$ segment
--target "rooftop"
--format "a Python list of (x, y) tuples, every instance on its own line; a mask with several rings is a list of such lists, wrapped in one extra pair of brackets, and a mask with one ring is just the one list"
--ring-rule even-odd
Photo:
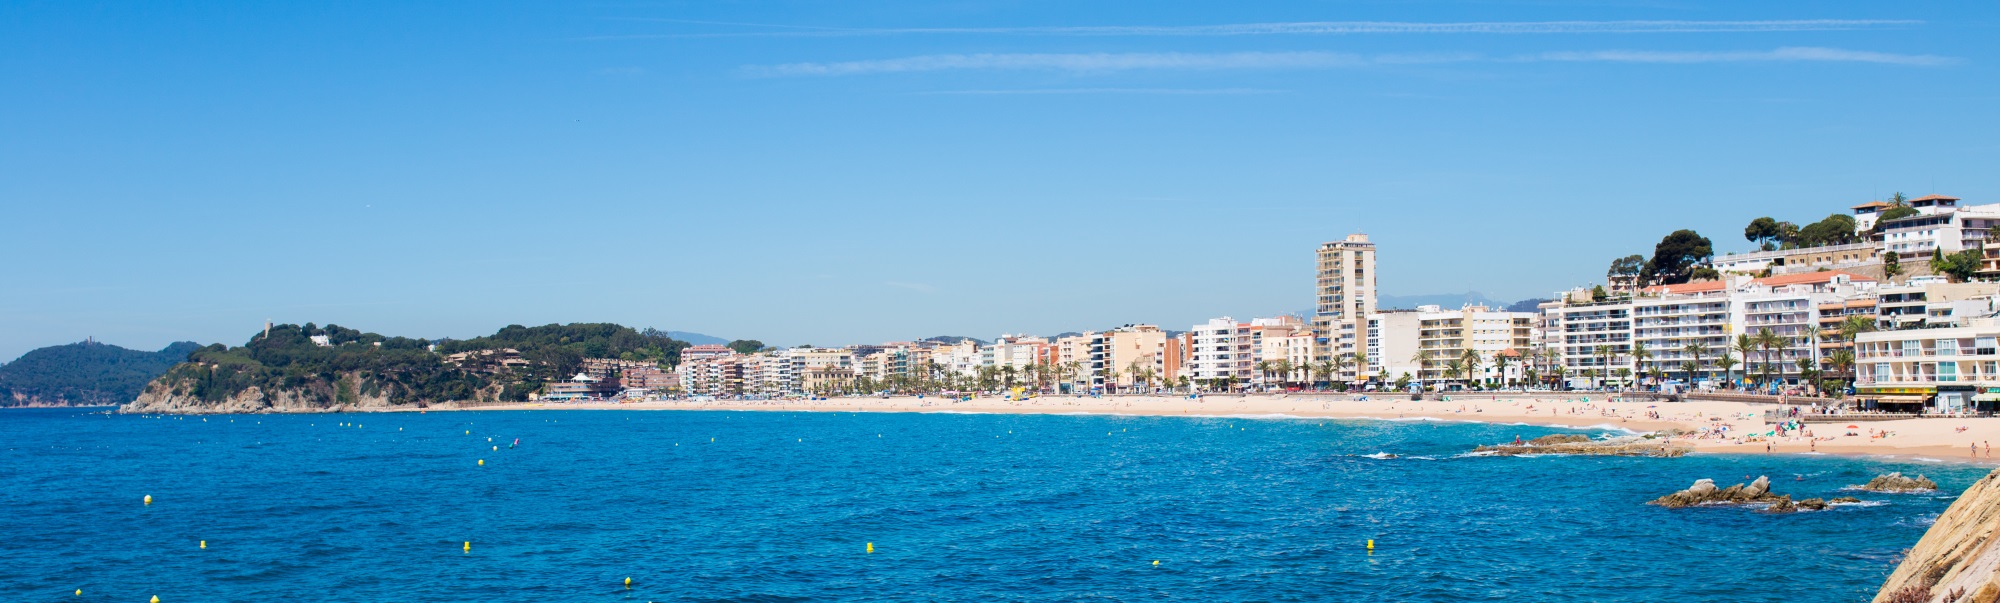
[(1775, 287), (1802, 284), (1823, 284), (1833, 281), (1836, 277), (1845, 276), (1849, 282), (1875, 282), (1876, 279), (1851, 273), (1845, 271), (1834, 270), (1782, 275), (1757, 279), (1752, 282), (1759, 285)]
[(1892, 205), (1882, 201), (1876, 200), (1853, 206), (1852, 209), (1860, 210), (1861, 209), (1878, 209), (1892, 207)]
[(1955, 202), (1960, 200), (1959, 198), (1943, 195), (1932, 194), (1908, 200), (1913, 204), (1920, 202), (1945, 201), (1950, 201)]
[(1684, 294), (1717, 291), (1721, 291), (1727, 288), (1727, 284), (1719, 280), (1666, 285), (1658, 285), (1645, 288), (1643, 292), (1651, 294)]

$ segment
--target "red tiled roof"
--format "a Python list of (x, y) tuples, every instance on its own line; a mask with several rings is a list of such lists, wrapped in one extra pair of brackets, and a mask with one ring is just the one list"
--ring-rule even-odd
[(1837, 271), (1812, 272), (1768, 277), (1754, 280), (1755, 284), (1767, 286), (1781, 286), (1799, 284), (1817, 284), (1829, 282), (1837, 275), (1845, 275), (1851, 282), (1876, 282), (1873, 278), (1835, 270)]
[(1706, 281), (1667, 285), (1658, 285), (1645, 288), (1643, 291), (1647, 293), (1672, 294), (1680, 294), (1701, 292), (1718, 291), (1724, 290), (1727, 286), (1723, 281)]
[(1852, 206), (1852, 209), (1883, 208), (1892, 206), (1891, 204), (1878, 200)]
[(1912, 202), (1919, 201), (1959, 201), (1959, 198), (1943, 195), (1933, 194), (1909, 200)]

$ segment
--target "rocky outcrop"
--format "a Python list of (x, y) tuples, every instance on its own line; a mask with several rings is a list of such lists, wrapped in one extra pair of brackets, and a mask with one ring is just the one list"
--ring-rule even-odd
[(1724, 488), (1718, 488), (1711, 479), (1699, 479), (1691, 487), (1648, 502), (1650, 504), (1672, 509), (1706, 505), (1765, 505), (1763, 511), (1769, 513), (1785, 513), (1806, 510), (1823, 510), (1834, 504), (1861, 502), (1853, 497), (1841, 497), (1830, 500), (1815, 498), (1793, 501), (1790, 495), (1773, 494), (1770, 490), (1770, 483), (1767, 477), (1761, 476), (1749, 485), (1739, 484)]
[(1561, 454), (1619, 456), (1675, 457), (1683, 456), (1691, 452), (1691, 447), (1672, 443), (1666, 440), (1641, 436), (1633, 436), (1596, 440), (1580, 434), (1557, 434), (1538, 438), (1517, 444), (1512, 443), (1488, 446), (1478, 446), (1473, 453), (1503, 456), (1511, 456), (1535, 454)]
[(1938, 518), (1888, 578), (1874, 599), (1876, 603), (1949, 603), (1964, 602), (1993, 603), (2000, 600), (2000, 541), (1996, 536), (2000, 531), (2000, 471), (1994, 471), (1972, 485)]
[(1924, 492), (1931, 492), (1937, 490), (1937, 484), (1921, 474), (1913, 478), (1904, 477), (1899, 471), (1878, 476), (1864, 485), (1852, 487), (1856, 489), (1874, 492), (1899, 493)]
[(192, 389), (165, 378), (154, 381), (132, 402), (121, 407), (118, 412), (134, 414), (209, 414), (342, 412), (390, 408), (396, 406), (389, 397), (379, 392), (373, 395), (357, 393), (360, 388), (351, 386), (355, 378), (347, 376), (348, 386), (345, 393), (317, 391), (311, 388), (283, 389), (267, 392), (256, 386), (218, 400), (208, 400), (191, 393)]

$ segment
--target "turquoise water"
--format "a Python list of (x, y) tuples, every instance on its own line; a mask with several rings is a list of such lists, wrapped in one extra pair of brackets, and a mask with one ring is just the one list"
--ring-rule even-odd
[[(384, 601), (1788, 601), (1863, 601), (1953, 495), (1985, 470), (1932, 463), (1796, 456), (1703, 456), (1675, 459), (1462, 457), (1473, 444), (1573, 430), (1481, 424), (1163, 417), (711, 412), (513, 412), (148, 418), (51, 409), (0, 412), (0, 600), (9, 601)], [(1885, 470), (1927, 473), (1946, 487), (1946, 495), (1859, 495), (1877, 504), (1777, 517), (1727, 507), (1665, 511), (1642, 503), (1705, 476), (1726, 484), (1768, 473), (1781, 493), (1824, 497)]]

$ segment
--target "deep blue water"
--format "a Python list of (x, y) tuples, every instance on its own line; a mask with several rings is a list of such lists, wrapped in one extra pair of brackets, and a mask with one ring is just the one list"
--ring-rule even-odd
[[(1558, 432), (1550, 428), (1468, 424), (1164, 417), (708, 412), (509, 412), (149, 418), (54, 410), (14, 410), (0, 415), (0, 601), (367, 601), (1787, 601), (1863, 601), (1953, 495), (1986, 470), (1952, 465), (1801, 456), (1703, 456), (1678, 459), (1454, 457), (1474, 444)], [(1889, 504), (1774, 517), (1726, 507), (1666, 511), (1642, 503), (1705, 476), (1726, 484), (1769, 473), (1780, 493), (1820, 497), (1889, 469), (1927, 473), (1947, 488), (1945, 496), (1860, 495)]]

